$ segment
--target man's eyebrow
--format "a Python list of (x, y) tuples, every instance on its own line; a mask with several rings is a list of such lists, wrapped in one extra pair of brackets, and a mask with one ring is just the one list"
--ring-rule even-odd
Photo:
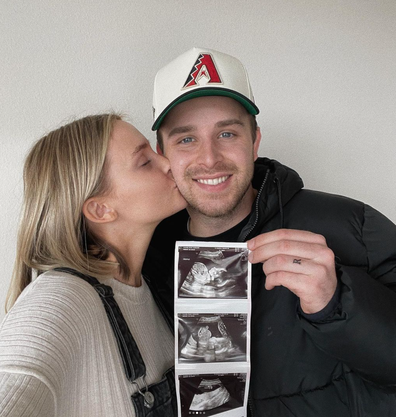
[(226, 119), (228, 120), (223, 120), (216, 123), (216, 127), (225, 127), (237, 124), (238, 125), (244, 126), (244, 123), (239, 119)]
[(190, 125), (185, 125), (187, 126), (182, 126), (176, 127), (170, 131), (168, 136), (170, 137), (174, 135), (184, 133), (188, 133), (193, 131), (197, 129), (194, 126)]
[[(187, 126), (183, 126), (177, 127), (175, 128), (170, 131), (168, 137), (170, 137), (177, 134), (194, 132), (193, 131), (197, 128), (191, 125), (185, 125)], [(237, 124), (238, 125), (244, 126), (244, 123), (239, 119), (233, 118), (235, 119), (228, 119), (220, 121), (215, 124), (216, 127), (220, 127), (220, 128), (229, 126)]]
[(148, 143), (146, 142), (136, 146), (133, 152), (133, 156), (134, 156), (142, 150), (148, 147)]

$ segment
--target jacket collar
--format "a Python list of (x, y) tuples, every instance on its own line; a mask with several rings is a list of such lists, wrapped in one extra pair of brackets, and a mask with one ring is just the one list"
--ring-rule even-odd
[(258, 158), (255, 163), (254, 177), (252, 181), (253, 187), (259, 191), (248, 223), (241, 232), (240, 239), (243, 241), (254, 235), (254, 231), (262, 229), (263, 225), (275, 215), (280, 213), (280, 217), (279, 228), (283, 227), (283, 208), (293, 197), (298, 192), (303, 188), (304, 184), (297, 172), (273, 159), (265, 158)]

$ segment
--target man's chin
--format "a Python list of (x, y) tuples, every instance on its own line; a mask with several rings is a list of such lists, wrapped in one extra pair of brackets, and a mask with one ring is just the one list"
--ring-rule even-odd
[[(234, 193), (230, 192), (226, 195), (221, 193), (210, 196), (211, 197), (206, 196), (190, 195), (188, 196), (184, 195), (184, 197), (188, 203), (187, 209), (192, 217), (195, 215), (216, 219), (232, 217), (240, 210), (242, 210), (247, 197), (247, 194), (250, 188), (250, 183), (244, 191), (245, 192)], [(252, 195), (252, 201), (249, 205), (249, 211), (254, 198)]]
[(187, 208), (191, 216), (195, 214), (197, 215), (204, 216), (210, 218), (222, 218), (230, 216), (234, 213), (235, 209), (235, 204), (234, 206), (228, 205), (230, 206), (224, 206), (224, 204), (220, 206), (206, 206), (190, 204)]

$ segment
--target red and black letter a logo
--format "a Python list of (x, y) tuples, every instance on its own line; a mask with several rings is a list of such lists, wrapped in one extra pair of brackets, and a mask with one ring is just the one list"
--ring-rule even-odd
[(183, 87), (184, 88), (200, 85), (202, 82), (206, 84), (215, 83), (220, 83), (222, 82), (212, 57), (210, 54), (200, 54), (191, 71)]

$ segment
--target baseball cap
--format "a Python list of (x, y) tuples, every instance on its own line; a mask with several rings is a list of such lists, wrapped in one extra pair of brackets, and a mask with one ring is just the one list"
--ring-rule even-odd
[(234, 99), (243, 105), (250, 114), (257, 115), (259, 110), (255, 103), (247, 72), (242, 63), (236, 57), (211, 49), (194, 47), (176, 58), (157, 72), (154, 83), (153, 106), (154, 123), (152, 127), (154, 131), (158, 129), (168, 112), (178, 104), (193, 98), (205, 96), (226, 96)]

